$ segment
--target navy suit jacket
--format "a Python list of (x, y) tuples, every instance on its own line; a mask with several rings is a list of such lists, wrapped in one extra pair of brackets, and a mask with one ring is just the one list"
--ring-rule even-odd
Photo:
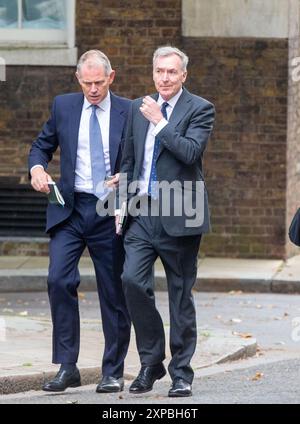
[[(169, 183), (176, 181), (180, 183), (178, 190), (179, 198), (182, 203), (182, 213), (179, 217), (174, 213), (176, 200), (170, 197), (170, 215), (164, 215), (161, 210), (162, 200), (160, 202), (160, 213), (162, 225), (167, 233), (172, 236), (189, 236), (208, 232), (210, 228), (210, 221), (207, 191), (205, 185), (202, 167), (203, 154), (213, 127), (215, 112), (214, 106), (206, 100), (189, 92), (183, 87), (183, 91), (177, 102), (167, 125), (161, 130), (157, 136), (160, 140), (160, 146), (156, 164), (157, 178), (159, 182), (165, 181)], [(143, 163), (145, 142), (149, 125), (149, 121), (140, 113), (140, 108), (143, 98), (133, 100), (128, 119), (127, 131), (121, 166), (121, 173), (126, 173), (128, 184), (139, 179)], [(198, 188), (196, 182), (200, 182), (203, 189), (201, 193), (201, 214), (203, 218), (199, 224), (195, 221), (195, 225), (187, 227), (187, 221), (191, 221), (193, 217), (186, 214), (184, 205), (185, 199), (190, 199), (194, 210), (197, 205), (196, 200)], [(182, 190), (185, 182), (191, 182), (191, 189)], [(157, 101), (158, 94), (151, 96)]]
[[(29, 155), (29, 170), (35, 165), (40, 164), (46, 169), (55, 151), (60, 147), (60, 178), (57, 184), (66, 202), (64, 208), (57, 205), (49, 204), (47, 210), (47, 218), (46, 231), (49, 232), (54, 227), (65, 220), (71, 215), (74, 205), (74, 193), (75, 171), (78, 141), (78, 136), (84, 98), (83, 93), (71, 93), (55, 97), (52, 107), (51, 115), (49, 119), (45, 124), (41, 132), (33, 143)], [(111, 93), (110, 131), (109, 136), (110, 165), (112, 174), (119, 171), (125, 135), (125, 129), (128, 111), (131, 103), (131, 100), (117, 96)]]

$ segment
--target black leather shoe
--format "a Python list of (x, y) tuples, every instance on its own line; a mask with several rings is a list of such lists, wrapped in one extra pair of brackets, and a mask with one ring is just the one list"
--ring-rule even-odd
[(124, 381), (122, 377), (121, 378), (117, 378), (109, 376), (103, 376), (99, 384), (97, 385), (96, 390), (97, 393), (106, 393), (119, 392), (123, 391), (124, 387)]
[(60, 392), (65, 390), (66, 388), (71, 387), (77, 387), (81, 386), (81, 381), (80, 374), (78, 368), (75, 368), (75, 370), (71, 372), (69, 372), (65, 370), (60, 370), (57, 374), (54, 379), (45, 384), (42, 388), (45, 391), (56, 392)]
[(190, 384), (181, 378), (175, 378), (169, 391), (168, 396), (171, 397), (187, 397), (192, 396), (192, 391), (191, 384)]
[(142, 367), (136, 379), (134, 380), (129, 389), (129, 392), (137, 394), (147, 392), (152, 390), (154, 382), (159, 379), (163, 378), (165, 376), (166, 372), (164, 365), (162, 363), (152, 366), (142, 366)]

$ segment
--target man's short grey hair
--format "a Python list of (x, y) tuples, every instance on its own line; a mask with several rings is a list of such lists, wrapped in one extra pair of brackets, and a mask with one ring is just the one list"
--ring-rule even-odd
[(182, 69), (185, 73), (187, 71), (187, 67), (189, 60), (188, 56), (183, 52), (177, 48), (175, 47), (167, 46), (163, 46), (156, 49), (153, 55), (153, 68), (155, 65), (155, 61), (156, 61), (158, 57), (164, 57), (169, 56), (175, 54), (181, 59), (182, 63)]
[(97, 67), (102, 66), (104, 67), (105, 73), (108, 77), (112, 71), (111, 63), (110, 62), (108, 58), (104, 53), (99, 50), (90, 50), (86, 52), (80, 57), (80, 58), (77, 65), (77, 73), (78, 71), (79, 75), (83, 65), (85, 65), (89, 68), (93, 68)]

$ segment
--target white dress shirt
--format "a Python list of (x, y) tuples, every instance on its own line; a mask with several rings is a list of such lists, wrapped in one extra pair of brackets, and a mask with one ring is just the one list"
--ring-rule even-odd
[[(75, 172), (75, 185), (74, 190), (77, 192), (82, 192), (93, 193), (93, 187), (91, 165), (90, 155), (89, 132), (89, 123), (92, 112), (91, 105), (85, 97), (84, 99), (78, 137), (78, 142)], [(111, 174), (110, 164), (109, 143), (110, 113), (111, 103), (110, 92), (98, 105), (99, 106), (96, 112), (100, 127), (102, 137), (106, 170), (107, 175)], [(41, 165), (34, 165), (30, 171), (37, 167), (44, 167)]]
[[(91, 105), (85, 97), (82, 111), (78, 139), (77, 155), (75, 171), (75, 192), (85, 192), (92, 193), (93, 189), (92, 175), (90, 155), (89, 132), (89, 124), (92, 111)], [(108, 95), (98, 104), (98, 108), (96, 112), (101, 131), (106, 169), (106, 174), (109, 175), (111, 174), (110, 164), (109, 145), (110, 111), (111, 107), (110, 92)]]
[[(144, 157), (142, 168), (139, 177), (138, 188), (139, 186), (139, 196), (148, 195), (148, 189), (151, 170), (153, 154), (155, 139), (156, 135), (167, 125), (174, 108), (183, 90), (181, 89), (177, 94), (168, 101), (168, 105), (166, 109), (168, 120), (164, 118), (155, 126), (154, 124), (150, 122), (145, 142)], [(161, 107), (165, 100), (159, 95), (157, 102), (157, 104)]]

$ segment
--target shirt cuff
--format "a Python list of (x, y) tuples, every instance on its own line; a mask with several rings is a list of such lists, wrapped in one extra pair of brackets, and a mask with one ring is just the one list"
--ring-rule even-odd
[(32, 171), (32, 170), (38, 167), (43, 169), (45, 168), (41, 165), (34, 165), (30, 170), (30, 175)]
[(152, 135), (155, 137), (168, 123), (168, 122), (164, 117), (155, 127), (153, 131), (152, 130)]

